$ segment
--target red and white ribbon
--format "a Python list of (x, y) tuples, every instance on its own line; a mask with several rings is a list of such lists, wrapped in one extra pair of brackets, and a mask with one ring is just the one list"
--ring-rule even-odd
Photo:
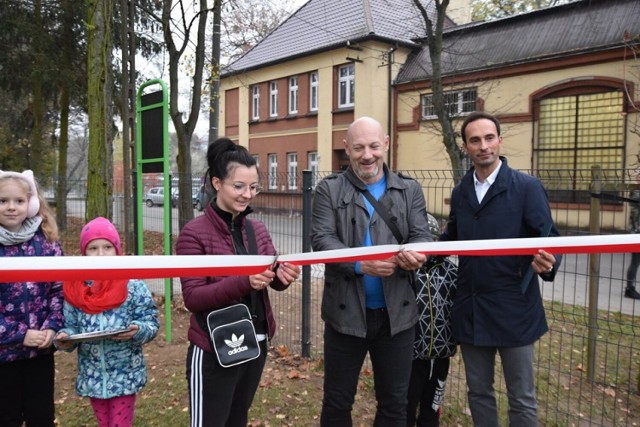
[[(137, 278), (141, 279), (174, 277), (248, 275), (260, 273), (271, 266), (275, 258), (271, 256), (247, 255), (203, 255), (199, 256), (158, 255), (154, 256), (46, 257), (0, 257), (0, 283), (38, 281), (85, 280), (103, 280)], [(278, 263), (286, 262), (299, 265), (386, 259), (403, 250), (411, 250), (425, 254), (435, 255), (439, 254), (475, 256), (534, 255), (541, 249), (553, 254), (623, 253), (640, 252), (640, 233), (619, 235), (577, 236), (438, 242), (415, 243), (403, 245), (385, 245), (282, 255), (277, 258)]]

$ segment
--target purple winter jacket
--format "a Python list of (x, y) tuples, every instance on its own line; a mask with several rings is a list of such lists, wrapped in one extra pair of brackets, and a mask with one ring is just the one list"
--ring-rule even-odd
[[(197, 313), (201, 312), (205, 314), (213, 310), (241, 302), (242, 298), (253, 291), (247, 275), (231, 276), (181, 277), (182, 290), (185, 307), (192, 312), (188, 334), (189, 341), (206, 351), (212, 352), (208, 333), (201, 328), (196, 317)], [(176, 254), (181, 255), (232, 255), (236, 254), (233, 243), (233, 238), (226, 222), (216, 212), (210, 203), (205, 210), (204, 215), (195, 218), (185, 225), (181, 231), (176, 244)], [(258, 255), (275, 255), (276, 252), (267, 229), (261, 221), (251, 220), (256, 240)], [(269, 338), (273, 337), (276, 326), (267, 290), (261, 292), (264, 302)], [(275, 290), (281, 291), (288, 288), (276, 277), (270, 286)], [(248, 219), (243, 217), (242, 226), (244, 245), (248, 247), (245, 224)]]
[[(42, 330), (49, 329), (57, 331), (63, 327), (63, 305), (62, 282), (24, 282), (0, 283), (0, 363), (28, 359), (54, 352), (53, 346), (43, 350), (22, 345), (28, 329)], [(30, 240), (19, 244), (7, 246), (0, 245), (0, 256), (7, 257), (36, 256), (63, 256), (62, 250), (58, 242), (50, 243), (39, 229)]]

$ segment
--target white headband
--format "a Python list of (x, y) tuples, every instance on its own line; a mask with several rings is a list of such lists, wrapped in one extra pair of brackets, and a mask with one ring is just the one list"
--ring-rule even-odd
[(21, 173), (10, 171), (4, 171), (0, 170), (0, 181), (4, 178), (13, 178), (20, 179), (28, 183), (30, 191), (30, 195), (28, 205), (27, 218), (31, 218), (37, 215), (39, 211), (40, 207), (38, 196), (33, 173), (32, 170), (26, 170)]

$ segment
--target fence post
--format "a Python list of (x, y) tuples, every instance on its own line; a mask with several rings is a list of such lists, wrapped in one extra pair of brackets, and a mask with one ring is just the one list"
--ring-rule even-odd
[[(301, 353), (302, 357), (310, 357), (311, 337), (311, 268), (308, 264), (302, 267), (302, 312)], [(302, 248), (303, 252), (311, 252), (310, 234), (311, 230), (311, 207), (312, 185), (312, 170), (303, 170), (303, 192), (302, 235)]]
[[(587, 377), (590, 382), (594, 382), (596, 362), (596, 347), (598, 332), (598, 294), (600, 270), (600, 254), (592, 252), (589, 256), (589, 278), (588, 311), (589, 321), (588, 328), (587, 363)], [(601, 167), (597, 165), (591, 166), (590, 205), (590, 220), (589, 228), (591, 236), (600, 234), (600, 197), (602, 184), (601, 177)]]

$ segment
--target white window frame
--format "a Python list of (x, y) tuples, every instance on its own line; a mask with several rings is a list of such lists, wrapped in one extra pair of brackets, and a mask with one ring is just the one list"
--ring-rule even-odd
[(278, 81), (272, 81), (269, 83), (270, 91), (270, 117), (278, 117)]
[[(445, 102), (445, 107), (448, 110), (450, 117), (462, 116), (470, 113), (476, 110), (477, 94), (477, 88), (471, 88), (469, 89), (456, 90), (444, 92)], [(421, 116), (423, 120), (433, 119), (437, 118), (432, 101), (433, 94), (426, 94), (421, 96)]]
[(252, 120), (257, 121), (259, 120), (260, 116), (260, 89), (259, 85), (256, 85), (252, 86)]
[(308, 162), (308, 168), (312, 174), (312, 189), (316, 187), (318, 180), (318, 175), (319, 168), (318, 163), (318, 156), (317, 152), (308, 152), (307, 158)]
[(294, 76), (289, 78), (289, 114), (294, 115), (298, 113), (298, 80), (299, 82), (298, 76)]
[(256, 165), (256, 167), (260, 168), (260, 156), (257, 154), (252, 155), (253, 159), (254, 158)]
[(277, 190), (277, 154), (271, 152), (268, 156), (268, 186), (269, 190)]
[(338, 67), (338, 107), (341, 108), (353, 107), (355, 99), (355, 64), (352, 63)]
[(310, 102), (309, 111), (318, 111), (318, 107), (319, 101), (318, 99), (319, 95), (319, 76), (317, 71), (315, 71), (310, 73), (309, 79), (310, 85)]
[(287, 155), (287, 160), (288, 182), (288, 190), (297, 190), (297, 177), (298, 173), (297, 152), (288, 152)]

